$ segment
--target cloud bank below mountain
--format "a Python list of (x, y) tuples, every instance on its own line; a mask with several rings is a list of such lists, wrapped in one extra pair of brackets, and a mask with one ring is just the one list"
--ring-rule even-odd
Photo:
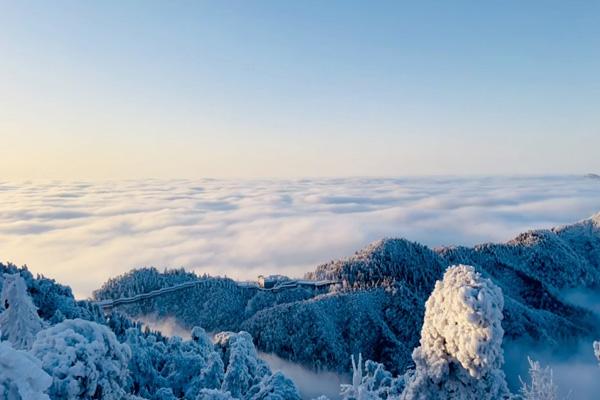
[(258, 273), (279, 273), (297, 276), (330, 259), (346, 256), (368, 243), (382, 237), (403, 237), (432, 246), (455, 244), (471, 245), (486, 241), (504, 241), (523, 231), (569, 223), (587, 217), (600, 210), (600, 184), (594, 180), (572, 176), (558, 177), (428, 178), (373, 179), (369, 178), (281, 180), (144, 180), (98, 183), (76, 182), (0, 182), (0, 259), (18, 264), (28, 264), (31, 270), (72, 286), (77, 296), (86, 296), (108, 278), (138, 266), (177, 267), (240, 279), (254, 279)]

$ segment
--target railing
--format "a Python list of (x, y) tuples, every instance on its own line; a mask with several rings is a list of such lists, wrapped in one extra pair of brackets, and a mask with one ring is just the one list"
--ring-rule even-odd
[(260, 286), (255, 282), (246, 281), (236, 282), (217, 279), (200, 279), (179, 284), (128, 297), (124, 297), (116, 299), (109, 299), (96, 301), (92, 302), (97, 305), (107, 312), (118, 306), (136, 303), (140, 301), (154, 298), (161, 295), (193, 287), (210, 286), (219, 286), (224, 287), (233, 285), (244, 289), (266, 291), (273, 292), (300, 287), (319, 288), (334, 285), (340, 283), (339, 281), (327, 280), (320, 281), (300, 280), (291, 280), (278, 282), (272, 288), (265, 288)]

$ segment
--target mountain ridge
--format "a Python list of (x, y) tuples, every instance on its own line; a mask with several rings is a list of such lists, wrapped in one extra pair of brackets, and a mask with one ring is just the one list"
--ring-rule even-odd
[[(348, 354), (362, 352), (366, 357), (383, 363), (393, 371), (401, 371), (411, 362), (410, 353), (417, 343), (423, 316), (424, 302), (447, 266), (455, 264), (470, 264), (501, 287), (506, 299), (504, 326), (508, 340), (526, 339), (552, 347), (568, 341), (600, 335), (600, 318), (590, 310), (570, 303), (562, 294), (567, 289), (597, 289), (600, 285), (600, 212), (587, 219), (560, 227), (527, 231), (504, 243), (486, 243), (471, 247), (449, 246), (435, 249), (404, 239), (385, 238), (374, 242), (348, 257), (319, 265), (306, 278), (340, 280), (341, 284), (331, 289), (317, 292), (299, 288), (277, 293), (255, 293), (233, 288), (186, 289), (185, 293), (173, 294), (120, 309), (133, 318), (154, 314), (160, 317), (173, 316), (185, 326), (201, 325), (208, 331), (243, 329), (251, 333), (259, 349), (319, 369), (349, 370)], [(121, 278), (114, 278), (110, 284), (96, 291), (95, 295), (105, 297), (120, 287)], [(166, 285), (173, 277), (145, 269), (145, 280), (159, 279)], [(134, 291), (137, 271), (126, 274), (129, 289)]]

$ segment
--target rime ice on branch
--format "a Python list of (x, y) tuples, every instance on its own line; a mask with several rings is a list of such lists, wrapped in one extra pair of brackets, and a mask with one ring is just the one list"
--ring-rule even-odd
[(50, 400), (46, 392), (47, 388), (51, 385), (52, 380), (49, 375), (42, 370), (40, 361), (27, 352), (13, 349), (7, 342), (0, 344), (0, 399)]
[(53, 377), (49, 393), (52, 398), (69, 399), (95, 399), (99, 398), (114, 399), (126, 399), (126, 388), (129, 372), (127, 368), (131, 353), (130, 348), (125, 344), (119, 343), (115, 335), (108, 327), (80, 319), (64, 321), (40, 332), (37, 336), (30, 353), (43, 362), (41, 367)]
[(548, 367), (541, 367), (540, 363), (529, 358), (528, 357), (529, 367), (530, 384), (528, 384), (519, 378), (521, 381), (521, 396), (522, 400), (558, 400), (558, 386), (554, 383), (552, 370)]

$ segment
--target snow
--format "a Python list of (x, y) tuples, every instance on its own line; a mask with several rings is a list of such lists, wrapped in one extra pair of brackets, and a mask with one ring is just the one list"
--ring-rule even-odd
[(275, 372), (275, 373), (264, 376), (260, 383), (252, 387), (244, 397), (245, 399), (250, 400), (300, 400), (300, 395), (294, 383), (281, 372)]
[(202, 389), (199, 394), (197, 398), (197, 400), (237, 400), (233, 397), (232, 397), (230, 393), (217, 390), (213, 389)]
[(503, 289), (505, 317), (503, 325), (507, 339), (521, 339), (544, 345), (551, 352), (564, 345), (566, 340), (574, 341), (596, 334), (600, 319), (589, 310), (574, 306), (563, 296), (564, 288), (583, 287), (594, 290), (600, 282), (600, 231), (597, 216), (563, 227), (527, 232), (506, 243), (478, 245), (472, 248), (452, 247), (434, 249), (403, 239), (385, 239), (377, 241), (347, 258), (321, 265), (306, 276), (312, 279), (329, 279), (342, 282), (341, 287), (315, 290), (303, 288), (289, 289), (277, 293), (261, 292), (237, 286), (233, 280), (200, 276), (180, 270), (159, 271), (151, 268), (144, 268), (110, 280), (95, 294), (98, 299), (128, 296), (200, 279), (206, 279), (206, 287), (190, 288), (120, 307), (119, 310), (134, 318), (151, 315), (161, 319), (172, 317), (188, 330), (195, 326), (201, 326), (209, 332), (234, 331), (250, 332), (258, 349), (317, 370), (327, 369), (345, 373), (351, 369), (349, 354), (360, 352), (367, 358), (383, 363), (392, 373), (399, 374), (412, 364), (411, 353), (418, 344), (424, 313), (424, 305), (437, 280), (442, 278), (446, 266), (457, 264), (471, 265)]
[(246, 332), (235, 333), (231, 332), (223, 332), (215, 335), (215, 345), (222, 350), (224, 357), (226, 367), (226, 371), (223, 380), (222, 389), (229, 392), (235, 397), (239, 397), (250, 389), (250, 387), (259, 382), (263, 376), (268, 373), (268, 367), (263, 361), (259, 359), (255, 348), (252, 342), (252, 337)]
[(529, 358), (528, 357), (529, 367), (530, 385), (522, 381), (521, 393), (523, 400), (558, 400), (558, 388), (554, 383), (552, 370), (548, 367), (541, 367), (540, 363)]
[(0, 301), (4, 310), (0, 316), (0, 321), (1, 339), (9, 341), (16, 349), (29, 349), (35, 339), (35, 335), (44, 328), (44, 324), (37, 314), (37, 310), (27, 292), (25, 281), (19, 274), (5, 274)]
[[(283, 355), (307, 361), (315, 369), (331, 367), (347, 371), (351, 352), (360, 351), (396, 370), (390, 372), (379, 362), (352, 358), (353, 384), (341, 387), (344, 400), (475, 400), (506, 399), (509, 395), (502, 370), (503, 310), (506, 304), (507, 326), (515, 336), (541, 332), (540, 341), (569, 332), (575, 336), (589, 331), (597, 319), (585, 309), (572, 306), (555, 296), (556, 290), (580, 282), (585, 288), (598, 282), (600, 259), (600, 233), (596, 215), (593, 219), (550, 230), (528, 232), (506, 244), (436, 250), (403, 240), (383, 240), (343, 261), (329, 263), (316, 271), (345, 283), (331, 292), (291, 289), (277, 293), (249, 291), (227, 279), (203, 277), (208, 285), (202, 289), (188, 288), (124, 308), (134, 313), (150, 307), (160, 317), (173, 310), (190, 331), (190, 341), (143, 329), (125, 315), (114, 311), (107, 319), (90, 301), (74, 301), (70, 289), (43, 277), (34, 278), (27, 270), (0, 264), (2, 287), (0, 323), (0, 337), (7, 341), (0, 343), (0, 399), (84, 399), (211, 400), (300, 400), (296, 385), (281, 372), (274, 372), (258, 356), (255, 344)], [(156, 286), (161, 292), (171, 284), (186, 285), (197, 276), (180, 270), (162, 273), (152, 269), (144, 269), (110, 281), (99, 295), (132, 294)], [(522, 395), (527, 400), (550, 399), (557, 395), (550, 370), (531, 360), (531, 383), (523, 384)], [(391, 375), (407, 365), (408, 349), (416, 346), (420, 331), (420, 340), (412, 355), (415, 368), (398, 377)], [(204, 328), (212, 332), (226, 326), (236, 330), (217, 333), (213, 344)], [(450, 259), (462, 261), (443, 272), (442, 265)], [(594, 352), (600, 363), (600, 342), (594, 342)], [(462, 260), (473, 260), (475, 266), (463, 265)]]
[(128, 377), (128, 362), (131, 356), (131, 351), (127, 345), (119, 343), (112, 331), (105, 326), (92, 322), (79, 319), (64, 321), (40, 332), (37, 337), (31, 351), (33, 355), (42, 361), (42, 367), (53, 379), (49, 393), (53, 398), (85, 399), (102, 397), (107, 398), (123, 398), (126, 393), (125, 389)]
[(40, 361), (27, 352), (13, 349), (7, 342), (0, 342), (0, 398), (8, 400), (49, 400), (46, 390), (51, 384), (52, 380), (48, 374), (42, 370)]
[(382, 364), (368, 360), (363, 367), (362, 355), (360, 353), (357, 364), (352, 354), (351, 359), (353, 369), (352, 384), (347, 384), (341, 385), (341, 398), (344, 400), (367, 400), (388, 399), (397, 398), (403, 387), (404, 382), (402, 378), (393, 378), (390, 372), (386, 371)]
[(407, 378), (407, 386), (402, 398), (406, 400), (437, 399), (485, 399), (494, 400), (508, 397), (508, 391), (501, 367), (503, 362), (502, 339), (504, 332), (501, 325), (503, 304), (502, 290), (488, 279), (483, 278), (472, 266), (458, 265), (448, 268), (442, 281), (438, 281), (426, 304), (425, 318), (421, 333), (420, 347), (416, 348), (412, 355), (417, 369)]
[(230, 393), (234, 397), (252, 400), (258, 400), (266, 398), (274, 400), (300, 400), (300, 396), (295, 384), (281, 373), (272, 374), (266, 362), (259, 358), (250, 334), (243, 331), (238, 333), (224, 332), (215, 335), (215, 346), (222, 354), (226, 368), (221, 390)]

